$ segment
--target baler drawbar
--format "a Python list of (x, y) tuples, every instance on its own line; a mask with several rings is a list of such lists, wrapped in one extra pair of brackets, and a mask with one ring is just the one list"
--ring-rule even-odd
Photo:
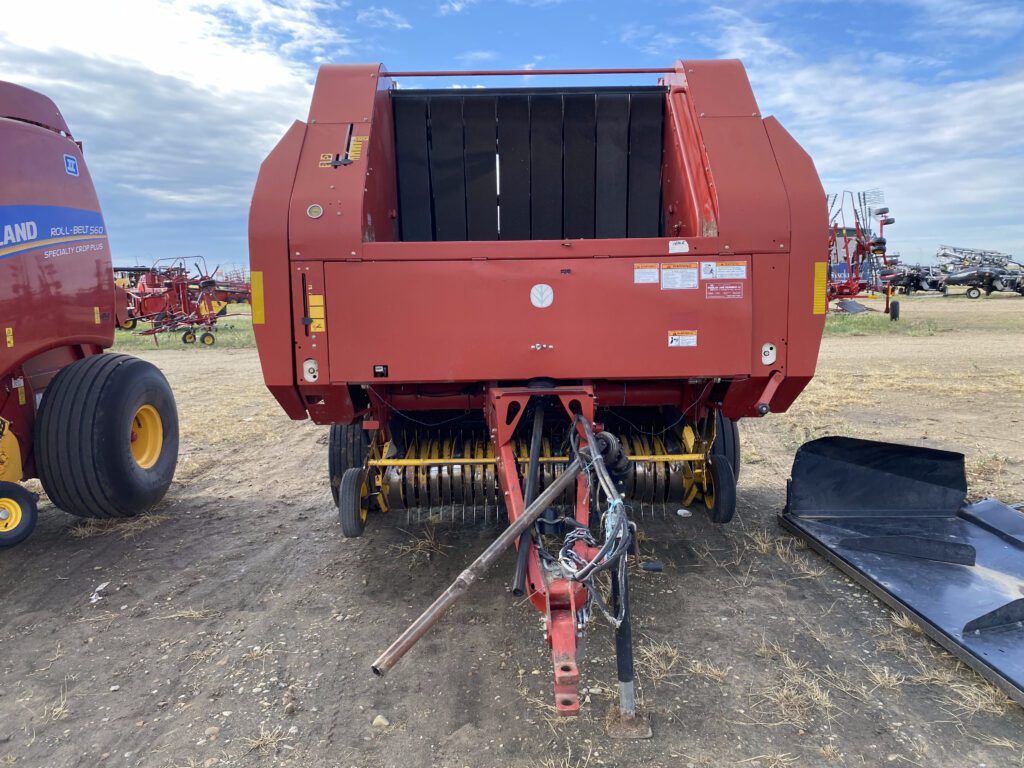
[[(656, 84), (455, 89), (422, 88), (425, 79), (453, 73), (389, 73), (380, 65), (321, 67), (307, 122), (295, 122), (261, 167), (251, 209), (250, 232), (254, 326), (267, 387), (291, 417), (330, 425), (330, 477), (344, 536), (359, 536), (377, 512), (435, 520), (494, 519), (510, 526), (372, 666), (385, 674), (512, 542), (519, 548), (510, 590), (526, 596), (544, 616), (553, 662), (555, 706), (562, 715), (579, 712), (577, 643), (593, 614), (605, 616), (616, 627), (621, 726), (638, 736), (647, 728), (635, 715), (627, 559), (635, 552), (636, 517), (701, 504), (716, 523), (727, 523), (735, 510), (740, 457), (736, 420), (786, 410), (813, 376), (826, 310), (827, 224), (825, 197), (811, 160), (774, 118), (763, 118), (738, 61), (681, 61), (664, 70), (531, 71), (556, 77), (661, 74)], [(519, 72), (485, 72), (476, 76), (523, 75)]]

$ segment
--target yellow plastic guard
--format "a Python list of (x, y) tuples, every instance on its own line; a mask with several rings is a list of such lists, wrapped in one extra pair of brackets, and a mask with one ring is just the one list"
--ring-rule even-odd
[(814, 262), (813, 313), (814, 315), (825, 315), (827, 308), (827, 296), (826, 292), (827, 276), (827, 262)]
[(263, 274), (262, 271), (252, 271), (250, 277), (251, 295), (252, 321), (254, 325), (265, 323)]

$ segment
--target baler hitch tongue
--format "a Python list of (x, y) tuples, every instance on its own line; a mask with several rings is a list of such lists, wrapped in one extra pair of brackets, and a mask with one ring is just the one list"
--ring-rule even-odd
[(895, 610), (913, 617), (930, 637), (1018, 701), (1024, 703), (1024, 551), (1024, 513), (991, 498), (966, 506), (967, 487), (963, 454), (925, 448), (830, 436), (802, 445), (795, 456), (786, 504), (780, 523)]
[(371, 668), (376, 676), (383, 676), (418, 642), (495, 562), (508, 547), (520, 537), (570, 484), (575, 482), (583, 467), (582, 459), (576, 458), (568, 465), (563, 473), (507, 528), (495, 540), (472, 564), (465, 569), (447, 590), (443, 593), (393, 642), (391, 646), (374, 661)]

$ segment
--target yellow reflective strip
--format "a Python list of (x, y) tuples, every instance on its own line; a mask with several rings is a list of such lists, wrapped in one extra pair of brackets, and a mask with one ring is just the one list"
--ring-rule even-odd
[(252, 271), (250, 276), (252, 319), (253, 325), (265, 323), (264, 295), (263, 276), (262, 271)]
[(827, 262), (815, 262), (814, 267), (813, 310), (813, 314), (818, 315), (825, 315), (827, 307), (826, 293), (827, 275)]
[(313, 306), (311, 305), (309, 309), (309, 317), (312, 319), (325, 319), (325, 310), (323, 306)]
[(324, 306), (324, 295), (320, 294), (310, 294), (308, 298), (308, 305), (311, 307), (320, 307)]

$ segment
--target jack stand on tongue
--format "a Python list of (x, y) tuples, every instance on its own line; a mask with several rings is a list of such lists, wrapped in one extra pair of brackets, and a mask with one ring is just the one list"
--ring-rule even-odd
[[(616, 646), (616, 658), (620, 698), (619, 707), (610, 709), (606, 722), (606, 729), (609, 737), (621, 739), (645, 739), (653, 736), (648, 717), (636, 711), (634, 666), (629, 596), (628, 575), (624, 578), (621, 590), (618, 578), (618, 566), (611, 569), (612, 595), (612, 609), (615, 615), (619, 614), (620, 605), (624, 609), (622, 622), (616, 630), (615, 642)], [(628, 574), (628, 569), (623, 570)]]

